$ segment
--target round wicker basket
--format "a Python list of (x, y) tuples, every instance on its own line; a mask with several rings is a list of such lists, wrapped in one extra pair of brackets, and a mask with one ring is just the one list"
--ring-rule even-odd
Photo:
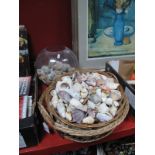
[[(120, 105), (118, 110), (114, 118), (111, 120), (107, 122), (100, 122), (89, 125), (87, 124), (79, 124), (71, 122), (68, 121), (60, 116), (54, 108), (53, 106), (49, 105), (49, 103), (52, 97), (50, 93), (52, 91), (51, 90), (55, 89), (55, 86), (58, 80), (60, 80), (60, 76), (59, 78), (52, 82), (48, 88), (43, 92), (39, 100), (38, 105), (40, 111), (43, 117), (46, 122), (54, 131), (58, 133), (62, 136), (68, 139), (70, 139), (74, 141), (83, 143), (96, 141), (105, 137), (112, 133), (113, 130), (121, 123), (122, 123), (128, 113), (129, 109), (129, 102), (125, 94), (124, 93), (122, 86), (119, 86), (119, 90), (121, 93), (122, 97), (120, 101)], [(106, 75), (108, 77), (112, 77), (117, 81), (118, 81), (116, 77), (111, 73), (107, 72), (103, 72), (94, 70), (82, 69), (78, 69), (79, 72), (85, 73), (90, 71), (93, 72), (98, 72), (98, 73)], [(73, 73), (68, 73), (65, 75), (70, 75)]]

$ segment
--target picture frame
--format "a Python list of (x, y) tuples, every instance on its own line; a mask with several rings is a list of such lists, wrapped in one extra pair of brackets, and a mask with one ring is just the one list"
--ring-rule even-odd
[[(72, 0), (72, 26), (72, 40), (73, 40), (72, 44), (72, 48), (79, 60), (79, 63), (80, 67), (99, 68), (105, 68), (105, 63), (112, 60), (134, 60), (135, 56), (134, 41), (133, 39), (132, 45), (115, 45), (115, 38), (113, 38), (113, 42), (111, 42), (111, 46), (107, 47), (108, 51), (105, 52), (105, 49), (101, 47), (101, 52), (99, 53), (104, 53), (108, 52), (109, 53), (111, 52), (111, 54), (105, 54), (97, 56), (93, 55), (90, 54), (90, 49), (89, 45), (91, 41), (92, 38), (88, 38), (88, 23), (88, 12), (89, 10), (88, 5), (88, 1), (90, 0)], [(95, 2), (96, 3), (100, 1), (100, 2), (106, 0), (94, 0)], [(134, 21), (133, 24), (133, 29), (132, 36), (134, 33)], [(128, 47), (130, 46), (132, 47), (128, 49), (125, 47)], [(103, 40), (103, 44), (108, 45), (104, 42)], [(120, 54), (113, 54), (114, 52)], [(113, 1), (115, 0), (111, 0), (109, 1)], [(113, 28), (113, 24), (111, 27)], [(114, 51), (112, 54), (112, 50)], [(130, 17), (129, 14), (128, 17)], [(105, 30), (104, 27), (103, 30)], [(97, 37), (96, 41), (98, 39)], [(95, 55), (97, 53), (96, 51)], [(133, 1), (135, 0), (130, 0)], [(115, 49), (116, 47), (116, 51)]]

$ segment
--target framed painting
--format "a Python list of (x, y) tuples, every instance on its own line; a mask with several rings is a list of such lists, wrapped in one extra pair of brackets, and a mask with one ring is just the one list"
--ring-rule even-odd
[(134, 59), (135, 49), (135, 0), (72, 0), (72, 15), (73, 45), (73, 49), (77, 54), (79, 58), (79, 62), (81, 67), (88, 67), (103, 68), (105, 62), (110, 60), (129, 59)]

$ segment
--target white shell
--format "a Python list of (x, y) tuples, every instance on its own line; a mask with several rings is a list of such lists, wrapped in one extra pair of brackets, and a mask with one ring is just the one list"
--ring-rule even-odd
[(114, 105), (110, 108), (110, 112), (114, 117), (116, 115), (117, 109)]
[(54, 89), (51, 93), (53, 97), (52, 98), (50, 102), (50, 105), (53, 105), (54, 108), (58, 107), (57, 106), (58, 101), (58, 97), (56, 91)]
[(93, 124), (95, 120), (94, 119), (93, 117), (89, 116), (87, 117), (85, 117), (82, 121), (83, 123), (88, 124)]
[(66, 113), (64, 104), (62, 102), (58, 102), (57, 105), (57, 107), (56, 107), (59, 115), (64, 118), (66, 117)]
[(96, 118), (100, 121), (102, 122), (109, 121), (114, 117), (112, 115), (108, 113), (103, 113), (105, 114), (101, 113), (97, 113)]
[(69, 107), (70, 106), (72, 110), (77, 109), (84, 111), (87, 111), (87, 106), (80, 103), (80, 101), (76, 100), (78, 99), (72, 98), (70, 101)]
[(70, 88), (73, 84), (72, 79), (71, 80), (70, 76), (64, 76), (63, 78), (62, 76), (62, 81), (69, 84), (70, 86)]
[(118, 83), (108, 82), (107, 81), (106, 85), (108, 88), (113, 89), (117, 89), (119, 85)]
[(111, 92), (110, 97), (115, 101), (119, 100), (120, 98), (121, 100), (121, 95), (120, 91), (116, 90), (111, 90)]
[(83, 98), (87, 97), (88, 93), (87, 89), (86, 88), (82, 88), (81, 91), (81, 97)]
[(109, 107), (106, 107), (108, 106), (104, 103), (100, 104), (97, 108), (98, 112), (101, 113), (105, 113), (109, 111)]
[(111, 98), (106, 98), (105, 103), (108, 105), (112, 105), (113, 101), (113, 99)]
[(66, 116), (65, 116), (67, 120), (71, 121), (72, 120), (72, 116), (70, 112), (66, 112)]
[(76, 82), (73, 86), (73, 90), (77, 92), (81, 92), (80, 91), (82, 88), (81, 84), (77, 83)]
[(113, 103), (117, 108), (119, 106), (119, 102), (115, 101)]
[(88, 100), (87, 104), (88, 108), (93, 109), (95, 109), (95, 105), (92, 101)]
[(102, 97), (102, 92), (100, 88), (99, 88), (97, 89), (96, 90), (96, 94), (101, 97)]

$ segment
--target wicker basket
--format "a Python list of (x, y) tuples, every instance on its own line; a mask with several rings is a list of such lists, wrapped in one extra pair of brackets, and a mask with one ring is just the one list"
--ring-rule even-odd
[[(67, 121), (67, 120), (62, 118), (57, 112), (54, 108), (53, 106), (49, 105), (49, 101), (50, 101), (52, 97), (50, 94), (51, 90), (55, 89), (56, 82), (61, 79), (59, 77), (56, 81), (52, 82), (50, 86), (43, 92), (39, 100), (38, 105), (40, 111), (44, 119), (48, 124), (51, 128), (52, 128), (62, 136), (68, 139), (70, 139), (74, 141), (83, 143), (96, 141), (105, 137), (112, 133), (112, 132), (125, 118), (128, 113), (129, 109), (129, 104), (128, 100), (123, 91), (122, 87), (120, 85), (119, 89), (122, 95), (122, 99), (120, 101), (120, 106), (115, 117), (111, 120), (107, 122), (103, 122), (95, 123), (90, 125), (86, 124), (79, 124)], [(111, 73), (85, 69), (80, 69), (79, 72), (85, 73), (89, 71), (93, 72), (97, 72), (101, 74), (103, 74), (109, 77), (113, 77), (117, 82), (117, 78)], [(69, 73), (65, 75), (70, 75), (73, 73)]]

